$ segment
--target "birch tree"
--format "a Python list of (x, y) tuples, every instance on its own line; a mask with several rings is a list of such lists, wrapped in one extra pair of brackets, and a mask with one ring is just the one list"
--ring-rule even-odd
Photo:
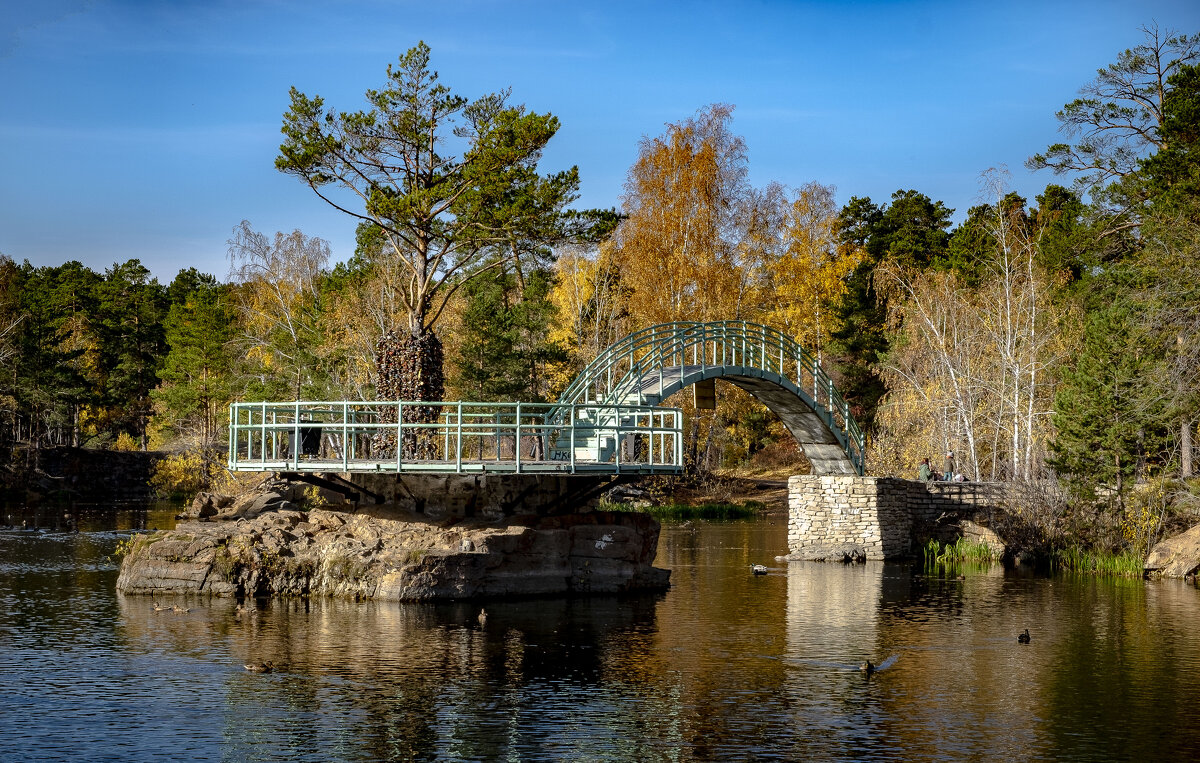
[(259, 391), (269, 394), (282, 394), (300, 400), (318, 385), (317, 350), (321, 343), (320, 324), (320, 277), (330, 255), (329, 243), (317, 237), (307, 237), (298, 229), (289, 234), (278, 232), (272, 238), (255, 231), (248, 221), (241, 221), (228, 242), (234, 298), (242, 330), (240, 339), (244, 357), (257, 363)]
[(615, 262), (611, 243), (606, 242), (590, 251), (582, 247), (570, 247), (556, 261), (553, 285), (548, 296), (557, 313), (557, 321), (550, 331), (549, 339), (569, 349), (571, 361), (553, 365), (550, 372), (552, 388), (563, 389), (580, 370), (603, 350), (629, 332), (628, 321), (629, 291), (622, 281), (620, 271)]
[(891, 457), (897, 468), (910, 469), (931, 452), (954, 450), (972, 478), (1027, 481), (1042, 476), (1057, 372), (1063, 356), (1059, 310), (1053, 305), (1051, 282), (1039, 264), (1039, 230), (1026, 213), (1023, 199), (1004, 192), (1001, 174), (988, 176), (996, 201), (988, 210), (976, 212), (986, 223), (990, 252), (980, 252), (981, 274), (978, 286), (972, 286), (954, 271), (920, 270), (889, 261), (876, 270), (889, 304), (889, 325), (894, 333), (894, 346), (879, 366), (889, 390), (881, 414), (886, 437), (906, 436), (911, 444), (906, 452)]
[(636, 327), (683, 320), (703, 321), (741, 317), (740, 298), (745, 292), (745, 273), (739, 266), (737, 254), (744, 229), (741, 215), (747, 198), (745, 141), (730, 130), (733, 107), (719, 103), (707, 107), (683, 122), (668, 124), (664, 136), (642, 139), (636, 163), (630, 168), (622, 198), (625, 217), (614, 236), (614, 257), (620, 268), (622, 280), (631, 289), (630, 312)]
[(831, 187), (810, 182), (797, 190), (792, 198), (785, 199), (785, 209), (780, 225), (781, 251), (765, 257), (763, 264), (764, 288), (759, 302), (763, 307), (763, 319), (814, 352), (819, 360), (823, 357), (831, 332), (838, 326), (835, 308), (847, 288), (846, 280), (865, 254), (862, 249), (840, 240), (837, 231), (839, 210)]

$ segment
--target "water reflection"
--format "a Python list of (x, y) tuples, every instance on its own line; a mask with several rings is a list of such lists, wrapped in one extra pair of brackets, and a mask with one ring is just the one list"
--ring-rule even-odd
[(0, 530), (19, 530), (55, 532), (84, 532), (162, 530), (175, 528), (175, 517), (183, 507), (177, 501), (130, 501), (99, 504), (87, 502), (55, 503), (28, 505), (4, 505), (0, 514), (4, 520), (0, 524)]
[(806, 564), (789, 564), (786, 605), (788, 632), (788, 656), (794, 662), (822, 664), (856, 668), (859, 661), (869, 658), (878, 661), (882, 658), (875, 652), (878, 640), (879, 613), (883, 603), (884, 563), (870, 562), (862, 565)]
[[(607, 713), (620, 728), (620, 706), (593, 693), (606, 679), (605, 653), (610, 642), (630, 631), (653, 631), (657, 597), (610, 598), (487, 603), (485, 624), (479, 623), (480, 604), (421, 606), (324, 600), (263, 603), (264, 607), (237, 617), (233, 603), (214, 600), (183, 614), (155, 611), (149, 598), (119, 596), (122, 634), (131, 652), (161, 651), (217, 663), (224, 672), (225, 737), (233, 746), (234, 757), (264, 754), (305, 757), (334, 728), (340, 745), (369, 758), (433, 754), (488, 759), (514, 752), (532, 753), (556, 744), (577, 754), (603, 751), (606, 742), (593, 723)], [(270, 741), (245, 728), (283, 723), (289, 732)], [(269, 675), (245, 674), (242, 663), (273, 660), (277, 671)], [(578, 734), (580, 714), (589, 719), (588, 734)], [(275, 713), (264, 717), (263, 710), (274, 706)]]
[[(672, 568), (673, 589), (659, 596), (537, 600), (420, 606), (323, 600), (263, 602), (257, 611), (239, 616), (229, 599), (122, 597), (113, 592), (117, 568), (108, 556), (126, 532), (0, 532), (0, 746), (13, 759), (123, 760), (217, 758), (233, 760), (526, 759), (614, 760), (705, 759), (1196, 759), (1200, 742), (1186, 715), (1200, 687), (1200, 592), (1184, 584), (1012, 576), (997, 570), (935, 577), (902, 565), (775, 564), (769, 561), (787, 542), (782, 522), (767, 521), (665, 528), (657, 564)], [(250, 674), (241, 665), (267, 659), (279, 666), (272, 674)], [(868, 677), (856, 669), (868, 657), (885, 668)], [(187, 613), (155, 611), (153, 603), (191, 608)], [(769, 575), (751, 575), (751, 563), (768, 563)], [(1034, 635), (1030, 645), (1015, 642), (1024, 627)]]

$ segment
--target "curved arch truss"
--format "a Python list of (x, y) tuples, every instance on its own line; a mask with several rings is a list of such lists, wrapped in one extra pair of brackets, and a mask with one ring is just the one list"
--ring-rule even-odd
[(803, 449), (816, 474), (862, 474), (864, 469), (864, 437), (847, 404), (814, 356), (790, 337), (768, 326), (742, 321), (682, 322), (656, 325), (630, 334), (607, 348), (578, 375), (559, 398), (560, 405), (655, 406), (679, 390), (708, 379), (721, 379), (744, 389), (777, 415)]

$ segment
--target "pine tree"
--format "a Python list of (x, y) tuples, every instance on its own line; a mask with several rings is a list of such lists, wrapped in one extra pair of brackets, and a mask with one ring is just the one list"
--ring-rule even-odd
[(475, 278), (464, 287), (466, 305), (454, 360), (453, 381), (462, 394), (481, 401), (502, 400), (544, 401), (547, 396), (547, 364), (565, 361), (565, 351), (549, 338), (554, 310), (548, 296), (552, 280), (549, 270), (537, 269), (521, 280), (525, 283), (523, 291), (514, 273), (505, 270), (491, 278)]
[(1130, 308), (1119, 301), (1095, 308), (1088, 314), (1076, 367), (1066, 371), (1056, 398), (1053, 422), (1058, 434), (1051, 446), (1053, 456), (1049, 461), (1076, 496), (1094, 501), (1099, 491), (1107, 489), (1123, 511), (1124, 501), (1148, 444), (1147, 440), (1157, 432), (1156, 410), (1147, 407), (1143, 391), (1149, 353), (1143, 352)]
[(150, 393), (158, 384), (157, 370), (166, 349), (163, 321), (167, 312), (166, 292), (137, 259), (110, 267), (96, 292), (97, 306), (93, 326), (98, 342), (99, 372), (101, 380), (102, 419), (113, 434), (124, 432), (137, 436), (144, 450), (146, 446), (146, 427), (152, 411)]
[(158, 374), (163, 383), (152, 394), (156, 406), (156, 416), (173, 434), (194, 437), (202, 450), (211, 447), (220, 437), (223, 412), (232, 397), (232, 354), (229, 347), (234, 331), (234, 312), (225, 300), (224, 287), (213, 284), (196, 284), (191, 294), (172, 306), (166, 321), (166, 340), (170, 348)]

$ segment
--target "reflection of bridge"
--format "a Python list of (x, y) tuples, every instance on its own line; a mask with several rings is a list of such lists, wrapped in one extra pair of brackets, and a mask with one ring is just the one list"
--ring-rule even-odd
[[(846, 404), (814, 357), (781, 332), (758, 324), (731, 321), (712, 323), (676, 323), (659, 325), (633, 333), (606, 349), (571, 383), (554, 404), (445, 402), (339, 402), (236, 403), (231, 406), (229, 469), (245, 471), (416, 473), (586, 473), (593, 474), (678, 473), (683, 467), (682, 410), (658, 405), (677, 391), (718, 378), (744, 389), (778, 415), (803, 449), (816, 473), (863, 473), (863, 437)], [(405, 419), (405, 410), (417, 407), (427, 412), (420, 423)], [(397, 446), (420, 441), (421, 448)]]

